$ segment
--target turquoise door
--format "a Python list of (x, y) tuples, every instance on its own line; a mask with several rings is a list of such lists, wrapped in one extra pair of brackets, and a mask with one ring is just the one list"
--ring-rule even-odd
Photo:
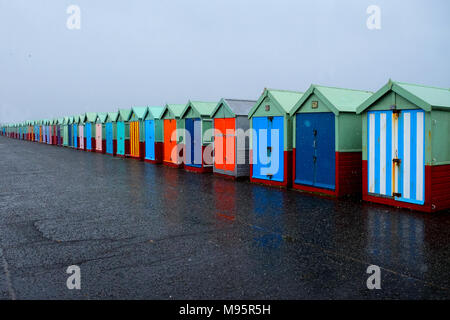
[(92, 138), (92, 128), (91, 123), (86, 123), (85, 129), (86, 131), (86, 149), (88, 150), (92, 150)]
[(117, 154), (120, 155), (125, 155), (125, 127), (124, 122), (117, 122)]

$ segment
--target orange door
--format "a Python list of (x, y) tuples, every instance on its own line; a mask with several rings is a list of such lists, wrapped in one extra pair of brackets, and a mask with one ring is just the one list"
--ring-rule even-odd
[(135, 121), (134, 122), (130, 122), (130, 150), (131, 156), (135, 157), (139, 157), (139, 140), (140, 142), (139, 135), (139, 122)]
[(164, 161), (173, 163), (177, 163), (177, 161), (176, 152), (174, 152), (174, 148), (176, 148), (177, 144), (176, 137), (175, 139), (176, 124), (176, 120), (174, 119), (165, 119), (164, 122)]
[(235, 118), (225, 118), (221, 119), (217, 118), (219, 119), (214, 119), (214, 128), (216, 129), (214, 142), (215, 146), (214, 152), (215, 156), (215, 168), (228, 171), (233, 171), (235, 168)]

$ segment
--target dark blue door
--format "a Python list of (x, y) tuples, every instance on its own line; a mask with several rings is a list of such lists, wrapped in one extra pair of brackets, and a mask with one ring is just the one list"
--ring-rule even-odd
[(67, 128), (68, 126), (68, 140), (67, 144), (68, 146), (72, 146), (73, 145), (72, 136), (72, 125), (68, 125)]
[(113, 154), (113, 124), (109, 122), (107, 123), (106, 124), (106, 153), (111, 154)]
[(335, 190), (335, 117), (333, 113), (299, 113), (296, 117), (296, 174), (295, 183), (313, 186), (328, 189)]
[(146, 120), (145, 123), (145, 158), (151, 160), (155, 160), (155, 135), (154, 124), (154, 120)]
[(275, 117), (255, 117), (252, 119), (253, 137), (252, 141), (253, 163), (253, 178), (282, 182), (284, 181), (284, 118), (280, 116)]
[(187, 136), (186, 141), (186, 164), (190, 166), (201, 167), (202, 165), (202, 160), (201, 137), (201, 119), (185, 119), (186, 131), (189, 134), (190, 140)]

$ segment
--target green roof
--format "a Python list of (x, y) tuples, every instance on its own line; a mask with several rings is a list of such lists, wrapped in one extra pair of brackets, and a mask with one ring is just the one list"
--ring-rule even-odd
[(184, 104), (166, 104), (161, 114), (161, 118), (163, 116), (166, 111), (167, 110), (173, 113), (175, 117), (176, 117), (180, 118), (183, 111), (186, 105)]
[(268, 97), (272, 100), (274, 100), (279, 107), (288, 115), (290, 111), (301, 98), (302, 98), (303, 94), (302, 92), (290, 91), (286, 90), (264, 89), (263, 93), (256, 103), (254, 107), (250, 111), (248, 117), (250, 118), (256, 111), (264, 99)]
[(143, 120), (147, 114), (148, 110), (148, 107), (132, 107), (132, 114), (133, 112), (136, 116), (138, 120)]
[(312, 94), (316, 94), (322, 101), (324, 101), (328, 108), (336, 114), (340, 112), (355, 112), (359, 105), (371, 96), (374, 93), (367, 91), (357, 90), (341, 88), (321, 86), (317, 85), (311, 85), (310, 87), (290, 111), (290, 115), (295, 114)]
[(118, 112), (108, 112), (105, 121), (110, 122), (116, 122), (119, 114)]
[(182, 112), (180, 117), (182, 118), (183, 117), (190, 107), (197, 111), (200, 115), (201, 116), (209, 117), (216, 106), (218, 102), (207, 102), (193, 101), (189, 101), (185, 106), (185, 107)]
[(128, 121), (130, 119), (131, 113), (131, 109), (119, 109), (119, 114), (122, 118), (123, 119), (125, 120), (123, 121)]
[(87, 113), (85, 114), (86, 120), (86, 122), (93, 122), (91, 123), (95, 122), (97, 117), (97, 113)]
[(106, 119), (107, 115), (107, 113), (98, 113), (97, 116), (98, 119), (96, 121), (97, 123), (99, 119), (100, 123), (104, 123)]
[(390, 91), (393, 91), (416, 105), (426, 111), (430, 111), (435, 108), (439, 109), (450, 110), (450, 89), (446, 88), (440, 88), (421, 85), (405, 83), (389, 80), (389, 82), (365, 101), (356, 109), (359, 114), (368, 108), (384, 95)]
[(165, 109), (164, 107), (158, 106), (151, 106), (147, 108), (150, 114), (151, 113), (154, 119), (161, 119), (163, 112)]

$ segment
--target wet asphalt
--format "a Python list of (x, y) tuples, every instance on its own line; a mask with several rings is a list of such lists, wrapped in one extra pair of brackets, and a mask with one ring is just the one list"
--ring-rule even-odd
[[(366, 203), (353, 199), (337, 200), (241, 182), (235, 182), (208, 174), (197, 174), (142, 162), (36, 143), (0, 137), (0, 299), (450, 299), (450, 212), (427, 214)], [(366, 285), (368, 265), (378, 265), (381, 269), (381, 290), (369, 290)], [(77, 264), (81, 270), (81, 290), (68, 290), (66, 268)]]

